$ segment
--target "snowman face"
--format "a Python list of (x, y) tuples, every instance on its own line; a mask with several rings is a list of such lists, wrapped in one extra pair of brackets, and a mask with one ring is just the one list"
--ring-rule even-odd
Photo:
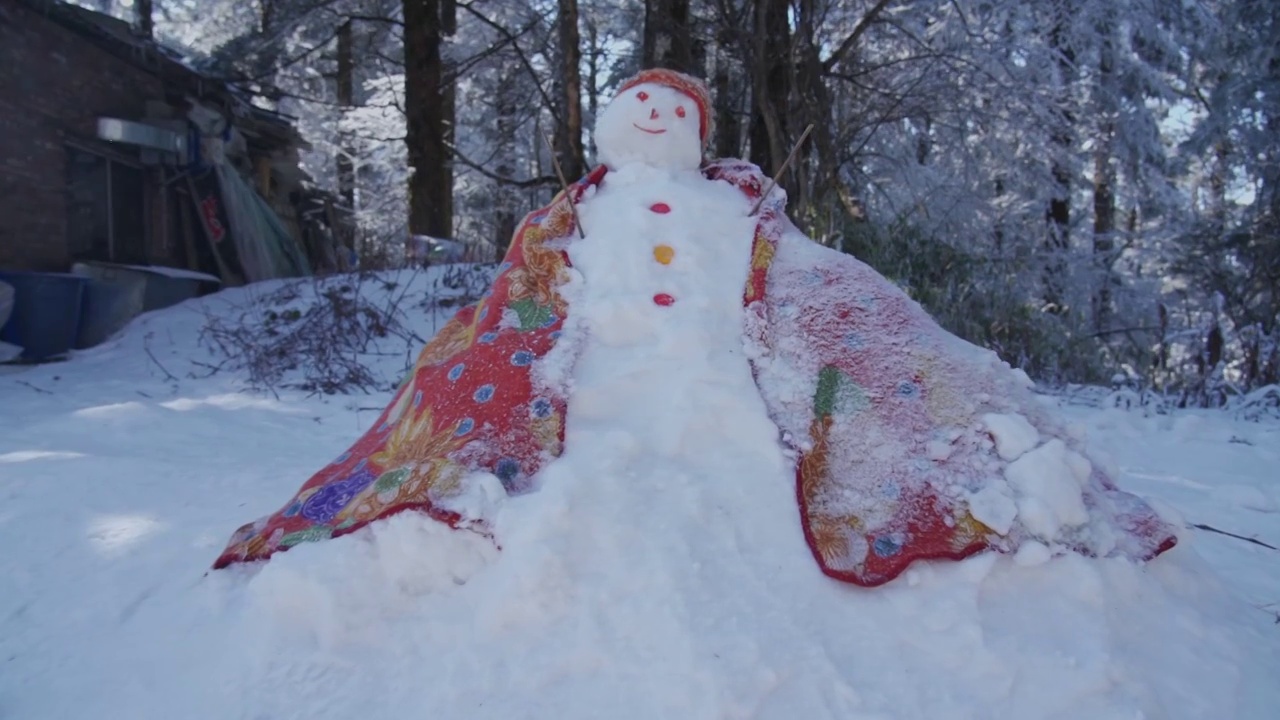
[(697, 103), (687, 95), (669, 87), (650, 83), (629, 87), (611, 101), (597, 121), (595, 138), (601, 161), (612, 169), (639, 163), (661, 168), (678, 169), (696, 169), (701, 163), (700, 117)]

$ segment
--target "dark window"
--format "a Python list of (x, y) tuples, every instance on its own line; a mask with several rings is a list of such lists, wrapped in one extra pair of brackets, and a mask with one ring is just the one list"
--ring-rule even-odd
[(67, 147), (68, 230), (68, 253), (76, 260), (101, 260), (135, 264), (146, 264), (145, 173), (140, 168), (113, 160), (75, 147)]

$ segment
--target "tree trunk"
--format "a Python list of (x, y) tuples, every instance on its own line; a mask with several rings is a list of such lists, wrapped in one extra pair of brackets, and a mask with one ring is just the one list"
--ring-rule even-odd
[(154, 36), (153, 13), (153, 4), (152, 0), (135, 0), (135, 9), (136, 25), (138, 32), (146, 38), (150, 38)]
[[(502, 67), (496, 94), (497, 107), (496, 132), (492, 137), (500, 161), (495, 170), (498, 176), (511, 179), (515, 174), (517, 113), (518, 107), (516, 95), (519, 85), (516, 67)], [(497, 195), (495, 202), (496, 209), (493, 241), (498, 259), (505, 255), (516, 227), (516, 198), (512, 188), (500, 183), (494, 190)]]
[(1110, 35), (1111, 23), (1104, 23), (1100, 29), (1101, 36), (1098, 83), (1099, 100), (1098, 104), (1099, 127), (1094, 150), (1093, 225), (1093, 253), (1097, 282), (1092, 304), (1095, 333), (1106, 333), (1110, 328), (1113, 309), (1112, 287), (1116, 282), (1113, 271), (1114, 261), (1116, 208), (1115, 187), (1115, 172), (1112, 166), (1112, 148), (1115, 131), (1115, 112), (1116, 104), (1114, 76), (1114, 52)]
[[(795, 66), (795, 104), (797, 112), (792, 128), (798, 135), (808, 124), (813, 126), (812, 139), (798, 150), (797, 160), (783, 185), (795, 200), (793, 214), (804, 229), (820, 241), (828, 241), (838, 234), (831, 232), (831, 222), (823, 223), (824, 227), (818, 227), (817, 218), (832, 215), (822, 210), (833, 208), (833, 199), (851, 215), (850, 205), (842, 201), (843, 188), (839, 172), (840, 161), (833, 133), (834, 121), (833, 102), (825, 81), (817, 28), (822, 19), (815, 0), (801, 0), (794, 5), (796, 30), (793, 42), (798, 56)], [(816, 155), (816, 170), (811, 175), (802, 172), (803, 167), (815, 165), (812, 161)], [(788, 138), (788, 146), (798, 138)]]
[(276, 4), (277, 0), (261, 0), (259, 7), (259, 30), (262, 34), (266, 34), (273, 27), (276, 14)]
[[(1002, 208), (994, 220), (993, 243), (996, 257), (1001, 258), (1004, 254), (1006, 237), (1005, 222), (1005, 212)], [(1006, 178), (1002, 175), (997, 175), (994, 182), (994, 199), (997, 207), (1004, 208), (1005, 204), (1004, 199), (1006, 192)]]
[[(603, 50), (600, 46), (599, 30), (594, 22), (587, 22), (588, 43), (587, 64), (587, 73), (584, 79), (584, 88), (586, 96), (587, 110), (589, 117), (593, 119), (598, 118), (600, 98), (600, 91), (597, 81), (601, 68), (600, 64), (604, 54)], [(594, 157), (596, 153), (594, 133), (589, 146), (590, 153)]]
[(712, 84), (714, 110), (716, 119), (716, 135), (713, 146), (718, 157), (739, 157), (741, 153), (740, 138), (741, 130), (739, 92), (734, 91), (733, 58), (730, 52), (732, 29), (725, 27), (718, 32), (715, 54), (715, 71)]
[(402, 0), (404, 28), (406, 143), (410, 168), (408, 229), (411, 234), (447, 238), (452, 235), (450, 150), (446, 143), (451, 118), (447, 117), (449, 94), (443, 83), (441, 0)]
[(560, 79), (562, 111), (562, 121), (557, 138), (558, 154), (566, 179), (571, 182), (585, 174), (585, 161), (582, 139), (582, 116), (580, 64), (581, 58), (578, 5), (576, 0), (559, 0), (558, 27), (561, 66)]
[(1049, 311), (1057, 313), (1066, 311), (1065, 287), (1067, 264), (1066, 254), (1070, 246), (1070, 199), (1072, 188), (1070, 157), (1073, 149), (1075, 116), (1071, 109), (1072, 97), (1070, 89), (1075, 73), (1075, 52), (1067, 35), (1071, 12), (1069, 0), (1058, 0), (1053, 7), (1054, 16), (1049, 34), (1049, 47), (1057, 55), (1058, 89), (1054, 110), (1055, 124), (1051, 131), (1051, 173), (1054, 185), (1046, 212), (1047, 229), (1045, 245), (1046, 259), (1043, 275), (1044, 300)]
[[(337, 42), (337, 86), (336, 90), (338, 105), (345, 111), (354, 106), (354, 72), (352, 26), (353, 22), (349, 19), (339, 27)], [(350, 145), (349, 139), (343, 134), (340, 140), (340, 146), (336, 162), (339, 193), (348, 209), (354, 211), (355, 203), (354, 150)]]
[[(789, 99), (788, 125), (792, 132), (781, 146), (770, 148), (776, 162), (788, 152), (805, 127), (812, 125), (812, 137), (798, 152), (795, 166), (784, 186), (794, 199), (795, 215), (803, 227), (822, 242), (828, 242), (841, 235), (834, 230), (836, 212), (857, 223), (866, 221), (862, 203), (841, 177), (845, 151), (837, 140), (835, 102), (826, 76), (830, 70), (840, 68), (847, 72), (861, 53), (860, 41), (886, 10), (891, 0), (880, 0), (867, 6), (856, 24), (824, 61), (821, 53), (832, 44), (820, 36), (819, 29), (825, 20), (827, 7), (815, 0), (798, 0), (769, 10), (772, 14), (761, 27), (765, 29), (782, 26), (790, 19), (794, 19), (795, 31), (791, 41), (768, 49), (769, 56), (786, 60), (794, 52), (794, 77)], [(787, 79), (784, 65), (783, 80)]]
[(787, 131), (786, 120), (789, 92), (787, 72), (790, 44), (787, 0), (754, 0), (753, 27), (754, 46), (752, 56), (752, 114), (750, 128), (750, 160), (771, 175), (784, 159), (788, 149), (786, 145)]
[(454, 161), (453, 150), (456, 139), (455, 129), (456, 109), (456, 83), (450, 80), (441, 87), (441, 104), (443, 147), (443, 162), (439, 169), (440, 203), (443, 227), (446, 233), (445, 237), (453, 237), (453, 199)]
[(699, 70), (695, 65), (695, 58), (689, 0), (645, 0), (645, 10), (642, 61), (645, 68), (662, 67), (697, 75)]
[(451, 37), (457, 33), (457, 4), (456, 0), (439, 0), (440, 6), (440, 23), (442, 35), (446, 37)]

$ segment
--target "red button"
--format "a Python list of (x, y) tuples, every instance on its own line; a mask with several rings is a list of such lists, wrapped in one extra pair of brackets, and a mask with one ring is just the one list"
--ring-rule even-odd
[(665, 293), (660, 293), (653, 296), (653, 301), (660, 306), (670, 306), (675, 302), (675, 298), (669, 294)]
[(669, 213), (671, 209), (669, 205), (660, 202), (655, 204), (651, 205), (649, 209), (653, 212), (660, 214), (665, 214)]

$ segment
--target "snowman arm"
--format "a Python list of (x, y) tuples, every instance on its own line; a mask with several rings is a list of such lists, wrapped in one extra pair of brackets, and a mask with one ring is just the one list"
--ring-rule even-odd
[(581, 232), (579, 219), (576, 210), (576, 206), (582, 203), (584, 197), (589, 189), (600, 184), (607, 172), (607, 166), (600, 165), (584, 176), (556, 194), (551, 203), (547, 206), (549, 212), (558, 207), (567, 211), (572, 219), (571, 227), (566, 229), (565, 234), (569, 234), (577, 230)]
[(752, 200), (760, 199), (768, 179), (762, 170), (755, 164), (739, 159), (721, 159), (710, 162), (703, 166), (702, 172), (705, 177), (711, 180), (722, 180), (736, 187)]
[[(600, 184), (608, 171), (607, 165), (599, 165), (593, 169), (586, 175), (569, 186), (569, 190), (572, 194), (572, 198), (575, 203), (581, 202), (582, 198), (589, 188)], [(564, 194), (563, 190), (560, 195)]]

